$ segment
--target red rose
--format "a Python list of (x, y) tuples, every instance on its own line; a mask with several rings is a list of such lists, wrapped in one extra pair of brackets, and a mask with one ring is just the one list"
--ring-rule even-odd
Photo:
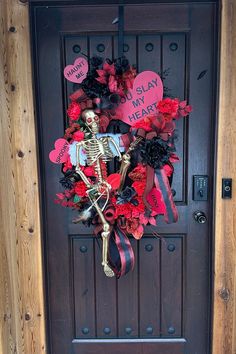
[(70, 102), (69, 108), (68, 106), (67, 113), (68, 115), (71, 120), (78, 120), (79, 117), (81, 112), (81, 108), (79, 104), (76, 102), (72, 102), (71, 104)]
[(74, 186), (74, 188), (75, 194), (79, 196), (80, 197), (86, 197), (87, 195), (87, 188), (86, 184), (82, 181), (78, 181), (80, 182), (76, 182)]
[(160, 113), (161, 113), (166, 117), (164, 118), (170, 119), (176, 117), (179, 107), (179, 101), (176, 97), (175, 99), (166, 98), (164, 99), (158, 103), (157, 107)]
[(80, 131), (76, 131), (75, 134), (74, 132), (72, 136), (73, 140), (78, 142), (84, 140), (84, 132), (83, 132), (79, 130)]

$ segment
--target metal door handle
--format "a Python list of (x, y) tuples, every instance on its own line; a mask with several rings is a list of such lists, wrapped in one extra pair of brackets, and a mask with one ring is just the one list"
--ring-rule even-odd
[(202, 224), (206, 223), (207, 219), (207, 218), (204, 212), (200, 211), (195, 211), (193, 215), (196, 222), (200, 223), (198, 224)]

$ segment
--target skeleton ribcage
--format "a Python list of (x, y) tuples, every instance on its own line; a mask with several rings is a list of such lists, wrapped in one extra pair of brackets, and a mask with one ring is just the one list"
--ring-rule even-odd
[(103, 138), (95, 139), (93, 138), (86, 141), (84, 145), (84, 148), (86, 152), (87, 158), (87, 163), (89, 166), (94, 164), (98, 159), (102, 159), (105, 162), (112, 160), (114, 156), (110, 148), (109, 143), (109, 139), (106, 137), (101, 137)]

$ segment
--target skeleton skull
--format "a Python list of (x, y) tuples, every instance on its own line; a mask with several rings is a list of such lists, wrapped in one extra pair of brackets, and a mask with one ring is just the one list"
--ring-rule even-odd
[(98, 133), (99, 133), (99, 116), (92, 110), (86, 109), (82, 114), (83, 119), (84, 119), (87, 126), (91, 132), (95, 134)]

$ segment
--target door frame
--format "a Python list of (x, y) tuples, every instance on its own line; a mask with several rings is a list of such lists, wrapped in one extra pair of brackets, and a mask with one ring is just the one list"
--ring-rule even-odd
[[(34, 118), (34, 104), (32, 92), (32, 73), (30, 55), (29, 8), (26, 0), (0, 2), (1, 24), (0, 58), (2, 66), (0, 79), (3, 87), (2, 102), (3, 112), (1, 119), (0, 139), (2, 160), (6, 162), (0, 174), (0, 212), (2, 223), (0, 242), (0, 307), (2, 311), (0, 346), (3, 353), (30, 353), (46, 353), (46, 328), (43, 269), (43, 247), (40, 216), (40, 184), (37, 163), (37, 137)], [(233, 221), (236, 217), (236, 196), (228, 200), (221, 199), (221, 182), (223, 177), (236, 178), (236, 148), (234, 134), (236, 127), (234, 104), (236, 97), (236, 6), (235, 0), (221, 0), (221, 20), (220, 24), (221, 42), (219, 57), (219, 85), (217, 111), (218, 115), (218, 130), (216, 138), (216, 175), (214, 209), (213, 262), (213, 281), (212, 354), (233, 354), (236, 349), (236, 279), (235, 274), (236, 258), (235, 253), (236, 249), (234, 225)], [(53, 3), (57, 0), (52, 0), (47, 3)], [(68, 1), (62, 1), (65, 5)]]

